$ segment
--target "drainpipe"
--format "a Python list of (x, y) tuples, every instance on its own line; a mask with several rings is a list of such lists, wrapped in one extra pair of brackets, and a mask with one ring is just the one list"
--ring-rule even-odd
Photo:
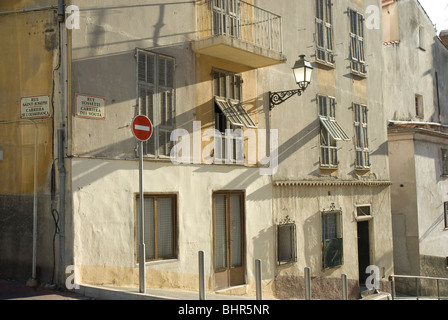
[(66, 137), (67, 119), (66, 121), (68, 106), (68, 33), (65, 24), (65, 0), (58, 0), (58, 20), (60, 24), (60, 31), (63, 35), (63, 43), (61, 47), (62, 48), (63, 56), (62, 62), (64, 67), (63, 70), (63, 83), (62, 87), (63, 97), (63, 106), (61, 109), (61, 120), (63, 127), (62, 129), (58, 129), (58, 161), (59, 183), (59, 223), (60, 221), (59, 230), (59, 243), (60, 259), (59, 268), (60, 284), (65, 287), (65, 208), (65, 198), (66, 170), (64, 165), (65, 157), (65, 151), (64, 138)]
[(59, 219), (60, 223), (59, 228), (60, 267), (61, 284), (65, 283), (65, 192), (66, 172), (64, 164), (64, 130), (59, 128), (58, 133), (58, 161), (59, 183)]

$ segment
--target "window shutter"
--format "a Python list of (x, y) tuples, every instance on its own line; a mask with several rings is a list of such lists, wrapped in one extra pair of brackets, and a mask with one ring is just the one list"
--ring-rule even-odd
[(154, 198), (145, 198), (144, 203), (144, 232), (145, 254), (146, 260), (150, 260), (155, 258), (155, 237), (154, 210)]
[(174, 240), (173, 227), (174, 223), (173, 218), (173, 198), (157, 198), (157, 258), (169, 258), (174, 256)]

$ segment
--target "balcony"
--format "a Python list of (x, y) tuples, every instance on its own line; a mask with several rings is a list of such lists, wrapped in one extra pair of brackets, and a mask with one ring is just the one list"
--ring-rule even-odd
[(283, 55), (282, 30), (282, 17), (244, 1), (236, 0), (199, 0), (197, 4), (197, 39), (193, 44), (193, 51), (197, 53), (225, 60), (241, 67), (241, 71), (261, 68), (283, 63), (287, 60)]

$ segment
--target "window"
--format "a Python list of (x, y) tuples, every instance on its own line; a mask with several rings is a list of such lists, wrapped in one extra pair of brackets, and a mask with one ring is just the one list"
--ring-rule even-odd
[(371, 216), (370, 209), (371, 208), (370, 205), (366, 205), (368, 206), (360, 206), (356, 207), (357, 215), (358, 218), (369, 217)]
[(333, 49), (334, 47), (333, 18), (332, 7), (333, 5), (331, 0), (316, 0), (316, 54), (317, 60), (330, 64), (334, 64), (334, 53)]
[(241, 103), (242, 89), (242, 76), (224, 71), (214, 70), (213, 75), (214, 109), (214, 128), (222, 135), (219, 137), (215, 137), (215, 158), (218, 162), (225, 159), (226, 163), (243, 163), (244, 157), (244, 143), (243, 128), (257, 128), (255, 123), (246, 111)]
[(240, 37), (240, 30), (241, 26), (239, 13), (240, 5), (239, 0), (212, 0), (213, 10), (213, 27), (214, 35), (226, 35), (238, 38)]
[(279, 265), (283, 263), (288, 263), (297, 261), (296, 246), (296, 224), (288, 219), (290, 218), (288, 216), (283, 222), (277, 226), (277, 242), (278, 248), (277, 247), (278, 260)]
[(152, 121), (154, 128), (154, 132), (152, 138), (144, 144), (144, 154), (153, 156), (157, 158), (170, 156), (171, 148), (174, 146), (170, 140), (170, 136), (175, 127), (175, 101), (174, 78), (175, 60), (170, 57), (138, 49), (137, 50), (138, 96), (138, 102), (139, 114), (145, 115)]
[(448, 150), (446, 149), (442, 149), (442, 175), (448, 175)]
[(339, 266), (343, 264), (343, 250), (342, 227), (342, 211), (324, 211), (322, 214), (322, 237), (323, 259), (323, 269)]
[(418, 47), (423, 50), (425, 50), (425, 36), (424, 29), (421, 25), (417, 30), (418, 43)]
[(369, 150), (368, 127), (368, 110), (366, 106), (358, 104), (353, 105), (354, 112), (355, 146), (356, 158), (355, 167), (358, 169), (366, 169), (370, 168), (370, 154)]
[(422, 118), (424, 117), (423, 100), (423, 96), (416, 94), (415, 97), (415, 103), (416, 117)]
[[(177, 258), (176, 247), (176, 225), (177, 199), (177, 195), (144, 195), (144, 231), (145, 257), (146, 261), (169, 259)], [(140, 207), (138, 204), (139, 196), (137, 196), (137, 215), (140, 215)]]
[(366, 74), (365, 54), (364, 47), (364, 17), (359, 13), (353, 10), (349, 9), (350, 25), (350, 36), (351, 40), (350, 47), (351, 70), (353, 74), (365, 76)]
[(448, 229), (448, 202), (444, 202), (444, 228), (447, 229)]
[(319, 107), (320, 129), (320, 142), (321, 152), (320, 163), (322, 167), (337, 167), (338, 163), (337, 150), (337, 141), (343, 140), (346, 141), (351, 140), (336, 120), (336, 103), (335, 98), (326, 96), (318, 95), (317, 100)]

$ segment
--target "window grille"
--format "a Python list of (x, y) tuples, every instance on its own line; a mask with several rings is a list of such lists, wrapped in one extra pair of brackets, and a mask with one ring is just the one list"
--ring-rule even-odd
[(296, 224), (287, 217), (284, 222), (283, 222), (277, 226), (277, 245), (278, 263), (281, 264), (293, 262), (297, 262), (296, 245), (297, 240), (296, 235)]

